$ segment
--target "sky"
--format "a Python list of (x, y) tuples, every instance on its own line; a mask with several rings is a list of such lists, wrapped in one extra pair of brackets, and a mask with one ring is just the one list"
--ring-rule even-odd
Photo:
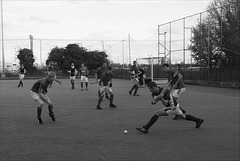
[[(172, 21), (204, 11), (205, 11), (212, 0), (123, 0), (2, 0), (3, 16), (1, 27), (3, 26), (4, 53), (5, 61), (17, 63), (16, 56), (18, 50), (22, 48), (29, 48), (29, 35), (32, 35), (34, 39), (34, 45), (33, 49), (37, 64), (44, 64), (51, 49), (56, 46), (63, 47), (70, 43), (76, 43), (90, 50), (105, 50), (111, 60), (116, 63), (128, 63), (139, 57), (157, 56), (157, 35), (158, 25)], [(1, 44), (1, 61), (2, 59), (2, 42)], [(1, 33), (1, 43), (2, 41), (2, 31)]]

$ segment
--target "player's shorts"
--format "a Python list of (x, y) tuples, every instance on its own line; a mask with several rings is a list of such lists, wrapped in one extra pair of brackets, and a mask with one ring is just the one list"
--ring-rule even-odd
[(30, 93), (32, 97), (34, 100), (35, 101), (36, 101), (41, 104), (45, 103), (43, 102), (48, 103), (46, 102), (50, 103), (51, 103), (51, 102), (47, 95), (46, 94), (42, 96), (44, 96), (44, 100), (38, 93), (31, 91), (30, 92)]
[(133, 84), (138, 85), (139, 83), (139, 82), (138, 78), (131, 78), (131, 82), (132, 80)]
[(100, 94), (104, 94), (105, 96), (105, 93), (112, 93), (113, 92), (111, 87), (107, 86), (102, 86), (104, 87), (100, 87)]
[(70, 80), (75, 80), (76, 76), (70, 76)]
[(81, 79), (80, 77), (82, 83), (84, 81), (87, 82), (88, 82), (88, 77), (84, 76), (81, 75)]
[(183, 88), (179, 89), (173, 89), (171, 93), (173, 96), (173, 97), (177, 98), (181, 97), (179, 96), (186, 91), (186, 88)]
[(164, 110), (170, 117), (174, 117), (176, 115), (183, 115), (183, 113), (180, 109), (180, 107), (178, 103), (175, 107), (175, 108), (170, 107), (168, 108), (164, 108)]
[(23, 74), (19, 74), (19, 79), (24, 79), (25, 75)]

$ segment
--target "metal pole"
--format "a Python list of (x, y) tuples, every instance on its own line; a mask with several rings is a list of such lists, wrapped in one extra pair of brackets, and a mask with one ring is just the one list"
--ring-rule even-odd
[(40, 66), (42, 66), (42, 51), (41, 38), (40, 41)]
[(166, 60), (166, 33), (168, 32), (164, 32), (164, 56), (165, 62), (163, 63), (167, 63)]
[(5, 64), (4, 49), (4, 41), (3, 26), (3, 7), (2, 0), (1, 1), (1, 22), (2, 26), (1, 24), (2, 30), (1, 29), (2, 34), (2, 38), (1, 36), (2, 42), (2, 75), (0, 76), (5, 77)]
[(160, 52), (159, 49), (160, 51), (159, 46), (160, 41), (159, 36), (160, 26), (158, 24), (158, 35), (157, 33), (158, 37), (158, 41), (157, 45), (158, 49), (157, 47), (158, 53), (158, 66), (159, 64), (159, 56)]
[(130, 34), (128, 35), (129, 41), (129, 65), (131, 62), (131, 56), (130, 43)]
[(171, 56), (172, 58), (171, 53), (171, 21), (170, 23), (169, 27), (170, 25), (169, 32), (169, 64), (171, 64), (171, 58), (172, 60)]
[(123, 57), (122, 62), (123, 60), (122, 64), (123, 62), (123, 68), (124, 66), (124, 40), (122, 40), (122, 59)]
[(183, 18), (183, 62), (185, 65), (185, 18)]

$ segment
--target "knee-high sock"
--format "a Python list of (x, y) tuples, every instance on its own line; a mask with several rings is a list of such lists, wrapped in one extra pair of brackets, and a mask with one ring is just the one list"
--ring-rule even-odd
[(197, 122), (199, 122), (199, 119), (191, 115), (186, 115), (186, 116), (185, 120)]
[(54, 116), (53, 110), (53, 106), (52, 105), (48, 105), (49, 114), (50, 116)]
[(97, 106), (100, 106), (101, 103), (103, 99), (104, 98), (100, 95), (99, 97)]
[(151, 119), (150, 118), (149, 122), (143, 127), (147, 130), (158, 120), (159, 116), (155, 115), (153, 115)]
[(42, 109), (43, 108), (39, 107), (37, 109), (37, 117), (38, 119), (41, 118)]
[(136, 88), (136, 84), (134, 85), (133, 86), (130, 91), (130, 93)]
[(83, 90), (83, 82), (81, 82), (81, 87)]
[(88, 88), (88, 82), (85, 82), (86, 88)]
[(134, 93), (134, 95), (137, 94), (138, 89), (139, 89), (138, 85), (136, 85)]
[(114, 95), (112, 94), (110, 94), (110, 104), (113, 104), (113, 99)]

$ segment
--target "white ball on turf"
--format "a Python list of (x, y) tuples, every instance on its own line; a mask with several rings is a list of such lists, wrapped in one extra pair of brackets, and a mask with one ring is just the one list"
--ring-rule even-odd
[(124, 134), (127, 134), (129, 132), (126, 130), (124, 130)]

